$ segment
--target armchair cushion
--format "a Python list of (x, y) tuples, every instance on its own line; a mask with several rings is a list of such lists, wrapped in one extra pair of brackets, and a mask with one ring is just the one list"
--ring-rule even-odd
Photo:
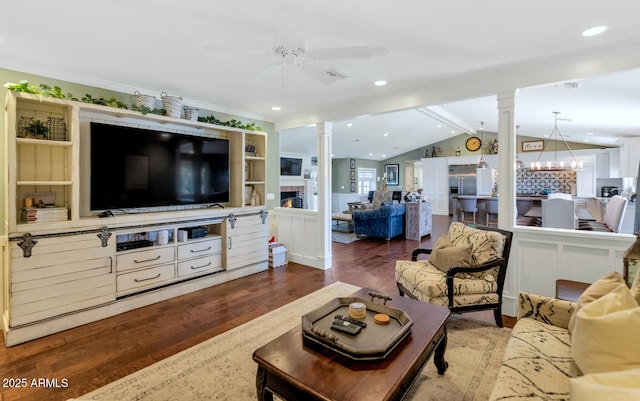
[(467, 226), (458, 222), (453, 222), (450, 226), (448, 233), (449, 240), (453, 246), (460, 246), (470, 244), (472, 248), (471, 253), (472, 265), (481, 265), (494, 260), (501, 258), (503, 253), (505, 238), (502, 234), (492, 231), (483, 230)]
[(445, 273), (452, 267), (457, 266), (471, 266), (471, 245), (469, 244), (461, 246), (453, 246), (449, 240), (448, 236), (444, 235), (437, 240), (429, 257), (429, 262), (438, 269)]
[[(433, 298), (444, 297), (446, 306), (446, 298), (448, 291), (446, 273), (440, 270), (427, 260), (425, 261), (404, 261), (396, 261), (396, 272), (395, 270), (396, 281), (408, 290), (419, 299), (424, 300), (428, 300)], [(474, 278), (476, 277), (466, 278), (456, 276), (453, 279), (453, 290), (454, 296), (476, 294), (484, 295), (496, 292), (498, 286), (496, 281), (490, 281)]]

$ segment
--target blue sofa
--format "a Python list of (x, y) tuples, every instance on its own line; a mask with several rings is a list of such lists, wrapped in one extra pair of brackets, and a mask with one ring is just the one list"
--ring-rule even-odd
[(356, 235), (365, 235), (373, 237), (385, 238), (388, 242), (391, 238), (404, 233), (404, 228), (405, 220), (404, 216), (406, 211), (405, 204), (394, 204), (391, 202), (384, 202), (379, 209), (352, 211), (352, 219)]

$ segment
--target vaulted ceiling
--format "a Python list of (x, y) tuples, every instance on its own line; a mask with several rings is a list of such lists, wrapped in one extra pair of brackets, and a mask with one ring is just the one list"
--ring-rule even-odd
[[(335, 157), (360, 157), (382, 160), (432, 142), (446, 134), (434, 128), (436, 121), (450, 121), (455, 129), (477, 129), (481, 120), (488, 131), (498, 130), (495, 94), (478, 88), (467, 94), (465, 76), (498, 77), (514, 65), (522, 72), (522, 88), (518, 93), (518, 123), (531, 137), (550, 133), (553, 123), (552, 111), (561, 111), (567, 120), (561, 129), (575, 140), (589, 140), (593, 143), (612, 144), (619, 136), (640, 135), (640, 23), (640, 3), (626, 0), (594, 1), (579, 0), (522, 2), (506, 0), (460, 2), (355, 0), (346, 1), (240, 0), (220, 2), (149, 0), (104, 2), (27, 0), (2, 4), (3, 21), (0, 25), (0, 67), (133, 93), (137, 90), (158, 96), (162, 91), (185, 98), (185, 103), (274, 122), (282, 134), (282, 151), (302, 151), (293, 146), (306, 135), (308, 123), (333, 120)], [(562, 68), (562, 59), (582, 57), (580, 67), (558, 80), (554, 74), (527, 79), (529, 68), (552, 61)], [(609, 30), (595, 37), (582, 37), (583, 30), (605, 24)], [(615, 52), (616, 65), (603, 69), (601, 64), (609, 52)], [(429, 91), (445, 82), (452, 91), (448, 96)], [(376, 80), (387, 80), (386, 86), (374, 86)]]

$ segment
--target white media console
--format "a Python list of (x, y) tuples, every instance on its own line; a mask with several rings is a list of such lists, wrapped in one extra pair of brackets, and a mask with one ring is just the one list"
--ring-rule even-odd
[[(8, 240), (2, 284), (4, 289), (3, 327), (6, 345), (10, 346), (268, 269), (268, 217), (264, 203), (266, 180), (266, 133), (231, 128), (155, 115), (143, 115), (137, 112), (56, 99), (40, 99), (32, 95), (8, 92), (6, 106), (7, 178), (5, 230)], [(89, 188), (92, 179), (86, 173), (89, 160), (88, 128), (91, 120), (229, 140), (229, 201), (222, 208), (209, 205), (169, 206), (128, 210), (103, 219), (89, 207)], [(47, 121), (50, 117), (63, 119), (67, 129), (63, 138), (32, 137), (24, 132), (25, 122), (34, 120)], [(30, 208), (35, 196), (49, 196), (53, 203), (50, 208)], [(256, 205), (249, 205), (245, 188), (255, 190), (261, 202)], [(146, 240), (146, 247), (128, 249), (122, 244), (142, 239)], [(189, 238), (177, 233), (199, 226), (200, 235)], [(256, 153), (245, 154), (246, 144), (251, 144)]]

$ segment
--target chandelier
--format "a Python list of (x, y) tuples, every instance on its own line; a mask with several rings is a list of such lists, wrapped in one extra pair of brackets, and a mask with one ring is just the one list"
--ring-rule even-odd
[[(555, 119), (554, 127), (548, 139), (544, 142), (543, 147), (535, 162), (532, 162), (530, 166), (530, 170), (549, 171), (566, 171), (581, 170), (583, 166), (583, 162), (577, 160), (566, 140), (558, 128), (558, 115), (560, 112), (555, 111), (553, 112)], [(554, 140), (554, 147), (553, 151), (554, 157), (553, 161), (547, 161), (545, 165), (541, 164), (540, 160), (550, 140)], [(562, 141), (567, 149), (572, 160), (568, 162), (562, 161), (558, 161), (557, 150), (557, 145), (559, 141)]]

